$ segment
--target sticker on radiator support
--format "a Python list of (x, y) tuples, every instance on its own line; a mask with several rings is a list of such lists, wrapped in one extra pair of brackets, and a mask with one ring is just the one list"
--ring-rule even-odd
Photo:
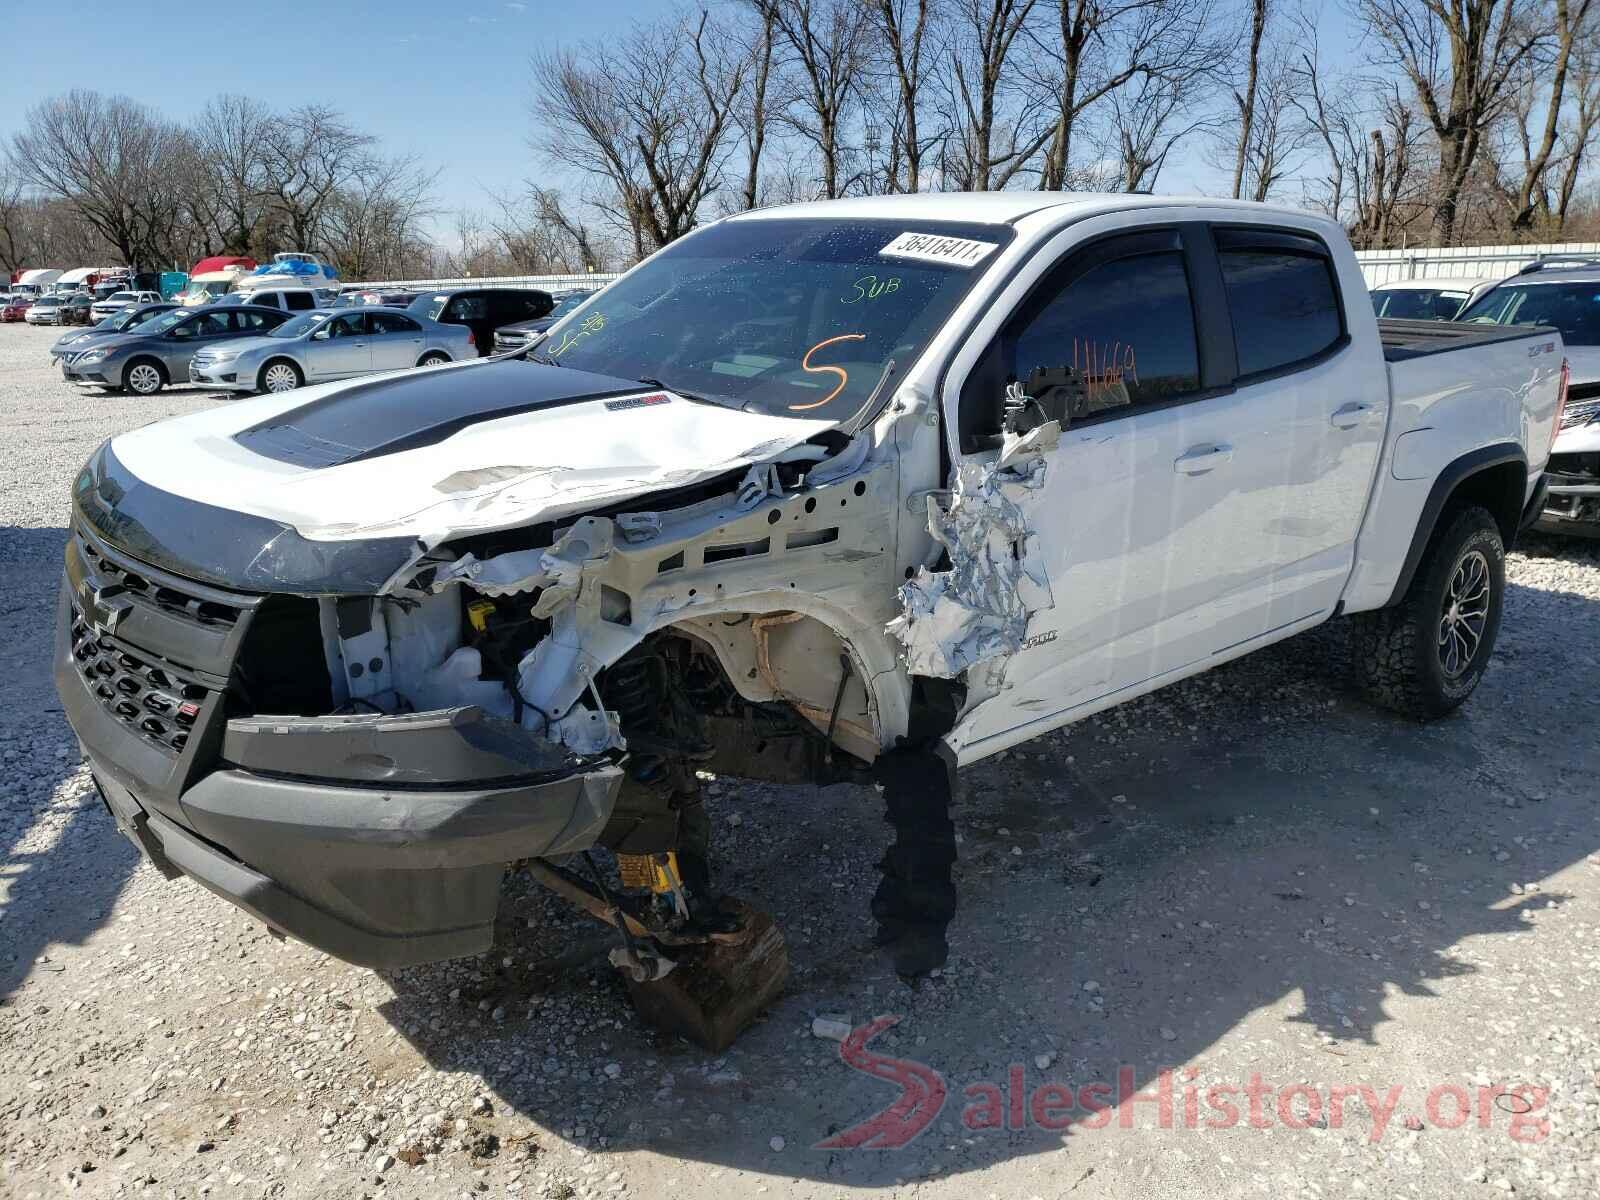
[(998, 244), (962, 238), (924, 233), (906, 232), (901, 234), (878, 252), (880, 256), (907, 258), (966, 268), (975, 266), (996, 249)]
[(645, 396), (605, 401), (604, 408), (615, 411), (633, 409), (670, 403), (672, 398), (664, 394), (657, 393)]

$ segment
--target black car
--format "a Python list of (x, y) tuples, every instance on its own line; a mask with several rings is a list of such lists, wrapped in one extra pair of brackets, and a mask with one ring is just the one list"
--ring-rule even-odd
[(424, 318), (447, 324), (465, 325), (472, 331), (479, 356), (490, 354), (496, 330), (505, 325), (536, 319), (550, 314), (556, 303), (549, 293), (535, 289), (497, 288), (476, 288), (428, 291), (419, 296), (407, 306), (407, 311)]
[(557, 321), (564, 317), (594, 294), (594, 290), (576, 290), (559, 295), (552, 310), (540, 318), (521, 322), (496, 329), (493, 344), (493, 353), (504, 353), (522, 348), (532, 336), (544, 333)]

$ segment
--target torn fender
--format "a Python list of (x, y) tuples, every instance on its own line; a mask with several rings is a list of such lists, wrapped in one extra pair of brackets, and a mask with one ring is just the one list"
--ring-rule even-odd
[(1044, 454), (1059, 442), (1060, 425), (1053, 420), (1021, 436), (1009, 435), (994, 462), (970, 462), (959, 465), (946, 509), (934, 495), (928, 498), (928, 529), (948, 558), (948, 570), (933, 570), (924, 565), (899, 591), (903, 612), (885, 627), (904, 647), (905, 665), (909, 674), (943, 678), (956, 677), (978, 663), (1016, 653), (1022, 646), (1031, 614), (1053, 605), (1050, 583), (1041, 557), (1038, 538), (1029, 525), (1025, 502), (1042, 487), (1047, 466)]

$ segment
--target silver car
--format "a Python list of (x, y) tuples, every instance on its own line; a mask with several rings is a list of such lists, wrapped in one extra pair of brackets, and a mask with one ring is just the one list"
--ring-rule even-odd
[(287, 392), (305, 385), (388, 371), (477, 358), (470, 330), (461, 325), (448, 325), (394, 309), (369, 307), (358, 310), (318, 310), (297, 316), (262, 336), (228, 341), (202, 349), (189, 364), (190, 381), (222, 390), (253, 392)]

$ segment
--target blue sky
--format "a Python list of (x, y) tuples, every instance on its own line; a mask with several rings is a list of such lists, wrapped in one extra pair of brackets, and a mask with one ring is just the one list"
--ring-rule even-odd
[[(414, 153), (440, 173), (437, 197), (442, 209), (493, 209), (493, 193), (515, 193), (534, 167), (528, 147), (529, 54), (542, 45), (602, 38), (636, 18), (653, 16), (669, 7), (660, 0), (593, 0), (553, 4), (538, 0), (353, 0), (207, 5), (161, 0), (109, 3), (102, 0), (11, 0), (2, 26), (11, 49), (0, 72), (0, 136), (10, 137), (29, 106), (76, 85), (128, 95), (179, 119), (187, 119), (219, 91), (245, 92), (277, 108), (318, 101), (342, 110), (358, 128), (377, 134), (391, 153)], [(1162, 191), (1215, 190), (1216, 177), (1194, 153), (1170, 161), (1159, 182)], [(1337, 6), (1326, 4), (1324, 51), (1342, 57), (1348, 35)]]

